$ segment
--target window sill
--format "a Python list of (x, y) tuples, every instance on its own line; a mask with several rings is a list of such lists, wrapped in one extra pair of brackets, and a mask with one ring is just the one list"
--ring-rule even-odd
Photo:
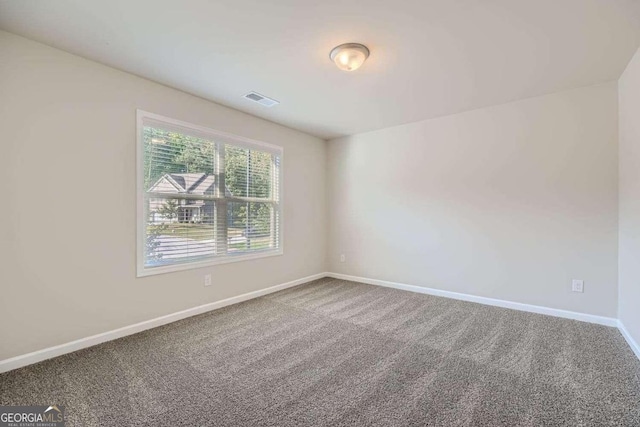
[(140, 263), (137, 267), (137, 277), (143, 277), (167, 273), (203, 268), (223, 264), (257, 259), (283, 255), (283, 251), (281, 248), (280, 250), (246, 254), (230, 255), (223, 257), (200, 261), (178, 264), (154, 267), (146, 267)]

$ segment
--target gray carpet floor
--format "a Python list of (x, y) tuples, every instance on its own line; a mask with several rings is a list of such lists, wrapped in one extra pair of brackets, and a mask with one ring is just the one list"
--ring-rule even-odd
[(0, 375), (0, 404), (60, 404), (66, 406), (68, 425), (79, 426), (477, 426), (640, 426), (640, 363), (617, 330), (613, 328), (333, 279), (323, 279)]

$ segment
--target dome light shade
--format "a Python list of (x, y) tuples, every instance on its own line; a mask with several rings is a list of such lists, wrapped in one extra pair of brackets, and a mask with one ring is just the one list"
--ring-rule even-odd
[(330, 55), (331, 60), (335, 63), (338, 68), (345, 71), (353, 71), (359, 68), (369, 56), (369, 49), (364, 45), (357, 43), (347, 43), (338, 46), (331, 50)]

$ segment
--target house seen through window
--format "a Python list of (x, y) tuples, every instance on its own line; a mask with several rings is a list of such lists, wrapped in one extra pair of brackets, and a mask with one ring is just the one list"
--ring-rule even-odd
[(202, 265), (281, 253), (281, 219), (280, 180), (282, 148), (229, 135), (145, 113), (139, 111), (139, 128), (141, 144), (141, 209), (139, 245), (139, 275), (150, 274)]

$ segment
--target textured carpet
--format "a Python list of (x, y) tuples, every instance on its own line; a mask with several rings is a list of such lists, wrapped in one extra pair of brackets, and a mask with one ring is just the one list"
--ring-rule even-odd
[(616, 329), (591, 324), (332, 279), (323, 279), (0, 375), (0, 404), (65, 404), (69, 425), (96, 426), (420, 426), (640, 426), (640, 363)]

